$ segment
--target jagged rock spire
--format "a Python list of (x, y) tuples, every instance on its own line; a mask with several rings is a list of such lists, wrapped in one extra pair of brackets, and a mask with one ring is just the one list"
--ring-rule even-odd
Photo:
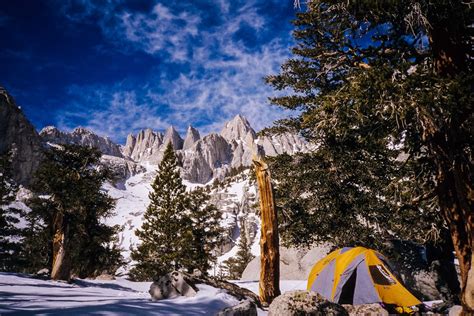
[(167, 129), (164, 136), (163, 144), (166, 145), (170, 142), (172, 143), (173, 147), (174, 150), (178, 150), (183, 148), (183, 140), (179, 134), (174, 127), (175, 126), (171, 126), (167, 128)]
[(189, 149), (201, 138), (200, 135), (199, 131), (190, 125), (187, 130), (187, 131), (183, 146), (183, 150), (187, 150)]
[(251, 139), (253, 140), (257, 137), (255, 132), (246, 118), (239, 114), (230, 121), (226, 123), (220, 134), (223, 137), (229, 142), (233, 140), (247, 140)]

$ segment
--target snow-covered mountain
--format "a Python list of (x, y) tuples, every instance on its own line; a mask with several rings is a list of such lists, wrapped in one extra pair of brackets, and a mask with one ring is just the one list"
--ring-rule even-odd
[(66, 143), (71, 144), (76, 144), (89, 147), (94, 147), (100, 150), (104, 155), (108, 155), (113, 156), (122, 157), (120, 146), (111, 141), (108, 137), (101, 137), (86, 129), (81, 127), (77, 127), (70, 133), (61, 131), (53, 126), (47, 126), (42, 129), (39, 134), (44, 141), (51, 143), (58, 144), (62, 144)]
[(101, 160), (114, 169), (122, 178), (119, 184), (108, 184), (104, 187), (112, 197), (116, 199), (116, 216), (108, 219), (108, 223), (121, 225), (123, 229), (119, 236), (119, 243), (124, 252), (125, 257), (129, 257), (130, 248), (136, 246), (138, 239), (133, 232), (141, 226), (143, 215), (149, 202), (148, 195), (151, 189), (150, 185), (156, 175), (156, 169), (163, 156), (167, 144), (171, 142), (181, 163), (184, 182), (190, 191), (197, 186), (208, 186), (212, 201), (222, 213), (222, 225), (225, 229), (225, 240), (219, 250), (220, 256), (218, 264), (237, 253), (237, 246), (243, 226), (252, 245), (252, 252), (257, 256), (259, 251), (258, 239), (260, 223), (256, 208), (258, 204), (256, 184), (250, 180), (248, 167), (252, 164), (252, 156), (257, 153), (272, 156), (283, 153), (292, 153), (308, 150), (308, 144), (301, 138), (295, 135), (287, 134), (270, 137), (258, 137), (255, 131), (245, 117), (238, 115), (226, 123), (220, 133), (211, 133), (202, 137), (200, 132), (190, 125), (183, 139), (172, 125), (163, 133), (149, 129), (142, 130), (135, 135), (128, 135), (125, 146), (121, 147), (108, 139), (81, 128), (77, 128), (71, 132), (64, 132), (52, 127), (45, 128), (39, 133), (45, 142), (58, 144), (72, 143), (96, 147), (105, 153)]
[(308, 150), (308, 145), (301, 137), (290, 134), (285, 134), (272, 137), (267, 136), (257, 137), (256, 132), (245, 117), (238, 115), (231, 120), (227, 122), (220, 133), (211, 133), (202, 137), (198, 130), (189, 125), (184, 141), (173, 127), (168, 128), (164, 134), (148, 129), (140, 131), (137, 135), (128, 135), (126, 144), (122, 150), (122, 155), (140, 163), (157, 164), (161, 161), (166, 144), (171, 141), (182, 163), (183, 169), (183, 178), (194, 183), (205, 183), (216, 178), (222, 180), (232, 168), (238, 168), (251, 165), (252, 156), (257, 153), (272, 156), (284, 153), (292, 153)]
[(118, 181), (106, 184), (104, 188), (116, 201), (116, 216), (107, 219), (108, 223), (121, 225), (123, 229), (119, 236), (119, 242), (124, 252), (125, 258), (129, 256), (130, 247), (134, 247), (139, 241), (133, 232), (141, 226), (143, 214), (149, 202), (148, 195), (151, 189), (150, 185), (153, 180), (167, 144), (171, 142), (179, 159), (184, 182), (190, 191), (197, 186), (207, 186), (213, 202), (222, 213), (222, 225), (225, 229), (225, 240), (219, 250), (220, 256), (219, 263), (235, 254), (243, 226), (252, 245), (253, 254), (258, 254), (258, 235), (260, 224), (256, 208), (258, 204), (256, 186), (249, 178), (252, 156), (257, 153), (272, 156), (286, 152), (290, 154), (310, 149), (301, 137), (289, 134), (270, 137), (259, 137), (246, 118), (238, 115), (224, 125), (220, 133), (212, 133), (203, 136), (198, 130), (189, 125), (184, 140), (174, 127), (170, 127), (163, 133), (149, 129), (142, 130), (135, 135), (130, 134), (124, 147), (116, 144), (107, 137), (100, 136), (84, 128), (79, 127), (70, 132), (62, 131), (52, 126), (45, 127), (39, 134), (34, 128), (7, 92), (0, 87), (0, 147), (0, 152), (13, 147), (15, 156), (13, 168), (19, 183), (27, 186), (42, 157), (42, 147), (55, 144), (76, 144), (97, 148), (103, 153), (102, 162), (114, 170), (118, 177)]

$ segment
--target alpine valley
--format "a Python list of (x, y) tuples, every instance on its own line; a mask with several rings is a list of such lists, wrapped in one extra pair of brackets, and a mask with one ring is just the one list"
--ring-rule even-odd
[[(206, 187), (211, 196), (211, 200), (222, 213), (222, 225), (225, 229), (225, 240), (219, 250), (220, 255), (218, 264), (236, 253), (241, 230), (244, 224), (247, 237), (252, 245), (252, 254), (259, 255), (258, 239), (260, 222), (257, 213), (258, 202), (255, 182), (250, 178), (252, 158), (256, 154), (270, 156), (286, 153), (290, 154), (309, 150), (309, 145), (298, 135), (286, 134), (275, 136), (258, 136), (245, 117), (238, 115), (226, 123), (220, 132), (203, 135), (194, 127), (189, 126), (183, 138), (172, 125), (164, 132), (148, 129), (141, 130), (135, 135), (128, 135), (125, 145), (116, 144), (110, 138), (98, 135), (82, 127), (78, 127), (71, 132), (60, 130), (53, 126), (45, 127), (38, 133), (6, 90), (0, 88), (0, 152), (10, 148), (14, 149), (13, 166), (18, 183), (27, 188), (31, 181), (31, 176), (42, 157), (41, 148), (62, 144), (76, 144), (98, 148), (103, 154), (102, 163), (110, 167), (116, 176), (115, 181), (106, 184), (103, 189), (116, 200), (115, 216), (107, 219), (108, 224), (118, 224), (123, 228), (119, 235), (118, 242), (126, 259), (130, 257), (130, 249), (139, 241), (133, 231), (141, 226), (143, 214), (149, 202), (148, 195), (151, 189), (151, 185), (167, 144), (171, 142), (180, 162), (182, 178), (189, 191), (198, 186)], [(18, 199), (22, 199), (27, 189), (19, 190)]]

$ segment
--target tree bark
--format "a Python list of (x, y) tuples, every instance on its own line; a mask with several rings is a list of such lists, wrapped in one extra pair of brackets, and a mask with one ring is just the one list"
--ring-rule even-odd
[[(461, 302), (464, 314), (469, 315), (474, 314), (474, 259), (473, 255), (474, 237), (474, 204), (473, 169), (472, 162), (466, 153), (456, 145), (456, 139), (463, 136), (459, 129), (461, 122), (445, 120), (446, 126), (438, 127), (430, 115), (426, 115), (423, 119), (425, 128), (423, 132), (423, 137), (435, 158), (434, 162), (437, 168), (437, 183), (436, 192), (438, 197), (440, 209), (448, 225), (460, 270), (461, 280)], [(439, 77), (449, 78), (468, 70), (466, 59), (469, 54), (469, 44), (463, 38), (463, 32), (467, 31), (466, 26), (462, 24), (459, 29), (457, 22), (446, 19), (433, 24), (429, 32), (429, 39), (433, 54), (435, 71)], [(459, 116), (463, 119), (473, 114), (466, 107), (464, 115)]]
[(279, 246), (278, 223), (277, 214), (275, 208), (270, 172), (266, 163), (261, 158), (253, 159), (259, 189), (261, 216), (261, 238), (260, 242), (261, 252), (261, 266), (259, 288), (259, 294), (261, 302), (265, 304), (270, 304), (274, 298), (280, 295), (279, 280), (280, 267), (279, 266)]
[(474, 233), (473, 229), (474, 225), (473, 218), (474, 211), (473, 204), (474, 192), (471, 183), (467, 182), (466, 175), (461, 172), (462, 168), (455, 162), (452, 164), (438, 162), (437, 190), (440, 208), (449, 227), (451, 236), (456, 254), (459, 264), (461, 280), (461, 303), (466, 314), (474, 313), (474, 276), (473, 253)]
[(53, 226), (54, 230), (53, 243), (53, 260), (51, 276), (52, 280), (61, 280), (70, 281), (71, 264), (70, 263), (70, 255), (68, 249), (68, 226), (63, 214), (58, 212), (55, 216)]

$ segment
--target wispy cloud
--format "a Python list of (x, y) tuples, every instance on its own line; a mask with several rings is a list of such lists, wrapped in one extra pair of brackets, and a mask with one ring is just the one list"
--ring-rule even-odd
[[(83, 20), (88, 16), (97, 21), (105, 38), (114, 43), (116, 48), (127, 54), (139, 51), (156, 57), (158, 65), (150, 65), (152, 70), (147, 77), (121, 84), (102, 85), (99, 90), (105, 91), (101, 99), (95, 89), (86, 89), (80, 92), (85, 103), (84, 91), (91, 93), (95, 103), (103, 102), (86, 116), (77, 113), (77, 104), (66, 113), (60, 113), (62, 126), (69, 127), (76, 121), (84, 121), (83, 125), (122, 141), (126, 133), (145, 127), (160, 129), (171, 122), (182, 130), (189, 124), (197, 125), (203, 132), (218, 131), (224, 122), (239, 113), (245, 115), (257, 130), (269, 125), (276, 119), (289, 114), (268, 105), (267, 98), (275, 93), (262, 82), (264, 76), (278, 71), (279, 66), (289, 55), (288, 41), (289, 33), (273, 33), (270, 16), (259, 10), (261, 4), (258, 0), (240, 2), (216, 0), (213, 4), (214, 12), (211, 18), (198, 5), (156, 2), (146, 11), (134, 11), (110, 1), (99, 7), (89, 0), (82, 0), (77, 3), (85, 8), (76, 10)], [(75, 21), (78, 17), (71, 13), (69, 4), (66, 16)], [(165, 73), (172, 70), (174, 75)], [(107, 120), (107, 127), (102, 123)]]
[(69, 90), (69, 94), (74, 101), (69, 106), (69, 110), (60, 113), (57, 118), (59, 128), (66, 130), (70, 130), (78, 124), (93, 131), (103, 136), (108, 136), (116, 141), (123, 141), (129, 133), (135, 133), (144, 128), (151, 128), (157, 130), (165, 129), (170, 124), (162, 120), (158, 113), (159, 109), (142, 104), (140, 100), (133, 91), (122, 91), (123, 89), (117, 87), (112, 89), (94, 86), (84, 87), (73, 86)]

